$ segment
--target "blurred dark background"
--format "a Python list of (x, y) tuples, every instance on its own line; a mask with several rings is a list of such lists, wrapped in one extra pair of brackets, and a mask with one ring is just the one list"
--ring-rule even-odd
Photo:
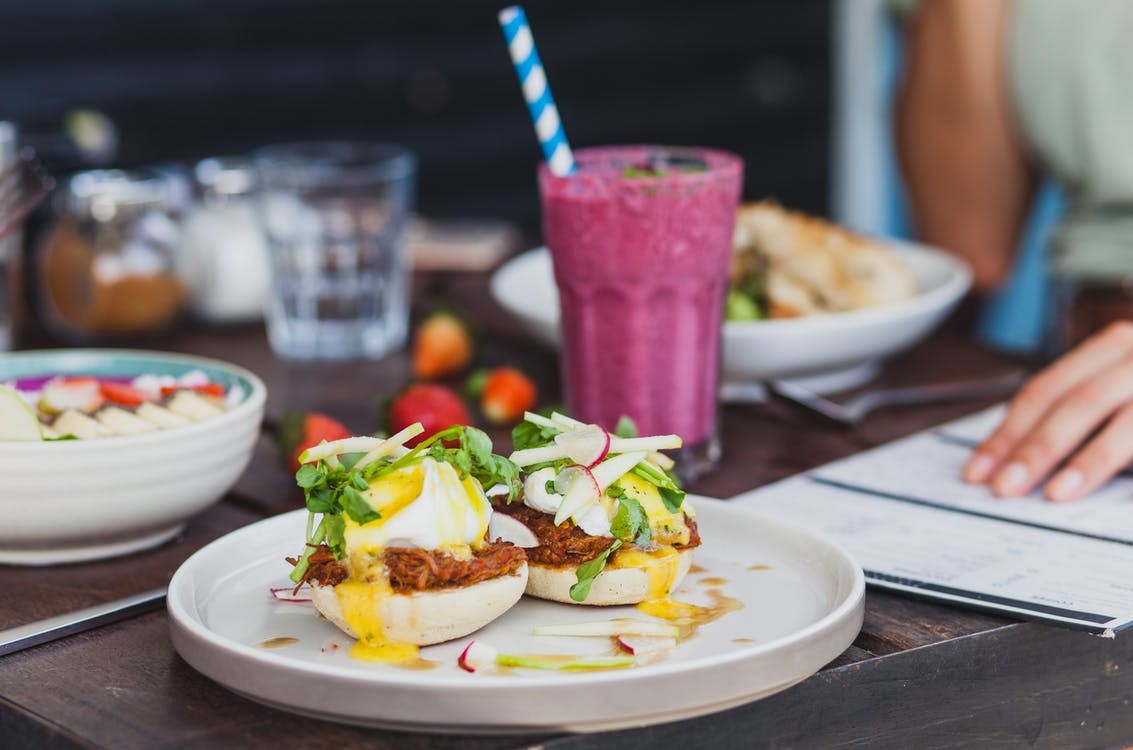
[[(505, 0), (382, 2), (371, 0), (7, 0), (0, 5), (0, 119), (14, 120), (32, 141), (48, 142), (68, 110), (85, 106), (108, 114), (120, 132), (117, 165), (127, 166), (245, 152), (266, 143), (295, 139), (361, 138), (405, 143), (420, 155), (419, 208), (427, 216), (497, 216), (515, 220), (531, 233), (539, 223), (533, 167), (541, 156), (495, 16)], [(828, 0), (703, 0), (694, 4), (623, 0), (560, 2), (534, 0), (525, 4), (572, 146), (636, 141), (712, 146), (735, 150), (747, 160), (746, 196), (774, 196), (790, 206), (828, 214), (830, 62), (830, 4)], [(79, 167), (48, 149), (44, 156), (56, 172)]]

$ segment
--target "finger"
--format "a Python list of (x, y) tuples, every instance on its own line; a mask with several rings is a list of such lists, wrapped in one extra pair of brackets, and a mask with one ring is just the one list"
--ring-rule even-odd
[(1015, 448), (1004, 460), (1002, 466), (990, 480), (995, 493), (1002, 497), (1014, 497), (1027, 493), (1113, 414), (1133, 399), (1133, 356), (1126, 359), (1076, 387), (1052, 408), (1035, 428)]
[(965, 480), (980, 483), (988, 481), (1002, 465), (1005, 459), (1038, 424), (1050, 408), (1079, 384), (1133, 352), (1133, 321), (1118, 321), (1091, 337), (1078, 347), (1028, 381), (1012, 400), (1005, 418), (991, 435), (975, 449), (963, 472)]
[(1058, 472), (1045, 487), (1047, 498), (1059, 502), (1066, 502), (1080, 499), (1104, 484), (1133, 460), (1133, 404), (1121, 409), (1102, 431), (1073, 457), (1062, 470)]

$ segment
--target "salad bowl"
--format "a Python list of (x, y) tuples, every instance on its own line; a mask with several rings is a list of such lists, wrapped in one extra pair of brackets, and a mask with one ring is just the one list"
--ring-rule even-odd
[(118, 381), (143, 375), (178, 378), (192, 372), (202, 373), (224, 390), (227, 409), (199, 421), (146, 433), (89, 439), (0, 442), (0, 547), (0, 564), (39, 565), (76, 562), (125, 554), (156, 546), (178, 535), (190, 518), (221, 498), (232, 487), (248, 465), (259, 432), (267, 393), (263, 382), (250, 371), (220, 361), (179, 354), (123, 350), (72, 350), (14, 352), (0, 356), (0, 383), (25, 391), (48, 376), (85, 377)]

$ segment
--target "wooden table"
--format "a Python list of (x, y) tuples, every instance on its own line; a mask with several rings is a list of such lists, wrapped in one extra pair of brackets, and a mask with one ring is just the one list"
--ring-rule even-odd
[[(195, 672), (175, 654), (169, 639), (163, 610), (0, 659), (0, 747), (202, 747), (381, 747), (496, 748), (541, 745), (548, 748), (765, 747), (1113, 747), (1133, 737), (1133, 637), (1111, 640), (870, 591), (862, 634), (848, 650), (811, 679), (770, 698), (712, 716), (611, 734), (514, 737), (456, 737), (376, 731), (323, 723), (282, 713), (240, 698)], [(39, 569), (0, 566), (0, 629), (131, 594), (165, 583), (183, 559), (213, 538), (263, 517), (300, 507), (302, 500), (265, 435), (247, 472), (223, 501), (193, 520), (181, 538), (156, 550), (115, 560)], [(879, 412), (856, 432), (825, 426), (781, 405), (729, 406), (723, 410), (724, 463), (716, 473), (689, 489), (724, 498), (985, 406), (986, 402)], [(271, 356), (261, 328), (189, 329), (162, 342), (164, 348), (219, 357), (253, 369), (269, 383), (268, 420), (294, 408), (327, 411), (360, 432), (373, 429), (380, 400), (409, 376), (405, 354), (374, 363), (311, 365), (282, 363)], [(515, 363), (533, 375), (551, 398), (559, 391), (555, 356), (535, 346), (490, 300), (483, 275), (432, 275), (414, 280), (418, 312), (441, 300), (466, 312), (479, 325), (486, 363)], [(903, 383), (986, 374), (1011, 364), (946, 331), (892, 364), (884, 378)]]

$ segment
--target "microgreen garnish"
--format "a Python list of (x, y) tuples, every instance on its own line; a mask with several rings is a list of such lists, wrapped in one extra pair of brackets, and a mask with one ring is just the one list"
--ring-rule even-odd
[(596, 557), (579, 565), (577, 569), (577, 582), (571, 587), (569, 592), (571, 599), (580, 602), (585, 601), (595, 578), (603, 570), (610, 555), (622, 545), (621, 539), (615, 539), (611, 546), (602, 552)]
[(563, 431), (549, 426), (543, 426), (524, 420), (516, 424), (512, 432), (512, 440), (514, 449), (518, 451), (547, 444), (553, 441), (554, 437)]
[(619, 437), (626, 438), (636, 438), (639, 434), (636, 424), (633, 419), (626, 415), (622, 415), (614, 429), (614, 434)]
[(627, 542), (631, 541), (639, 547), (647, 550), (652, 544), (650, 525), (647, 514), (639, 502), (623, 493), (618, 499), (618, 507), (611, 521), (611, 532), (616, 537)]
[[(291, 579), (297, 583), (303, 580), (309, 565), (309, 560), (318, 545), (325, 542), (340, 560), (345, 554), (345, 516), (359, 524), (369, 523), (381, 517), (363, 495), (375, 480), (415, 464), (427, 456), (439, 462), (449, 463), (456, 468), (461, 479), (473, 476), (484, 488), (503, 483), (508, 489), (508, 503), (516, 497), (521, 486), (517, 467), (506, 458), (493, 454), (491, 440), (483, 431), (467, 426), (454, 426), (432, 436), (398, 458), (384, 456), (360, 468), (354, 468), (364, 454), (350, 453), (330, 457), (312, 464), (304, 464), (296, 474), (296, 483), (303, 489), (309, 514), (306, 545), (291, 574)], [(312, 529), (315, 514), (322, 514), (320, 522)], [(457, 447), (447, 447), (444, 441), (457, 441)]]

